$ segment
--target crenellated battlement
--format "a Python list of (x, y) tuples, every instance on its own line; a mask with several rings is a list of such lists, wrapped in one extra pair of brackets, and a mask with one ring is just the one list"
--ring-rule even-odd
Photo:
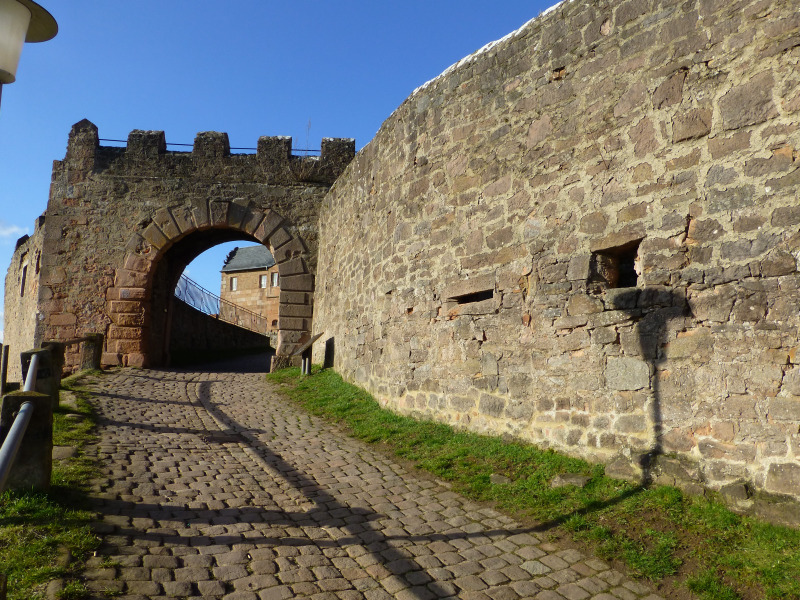
[(118, 176), (141, 176), (144, 168), (158, 176), (196, 177), (201, 171), (206, 178), (230, 180), (259, 180), (283, 184), (298, 182), (331, 185), (355, 156), (355, 140), (351, 138), (323, 138), (320, 156), (298, 156), (292, 154), (292, 138), (285, 136), (263, 136), (258, 139), (256, 153), (232, 153), (227, 133), (210, 131), (197, 133), (191, 151), (168, 151), (165, 133), (161, 131), (133, 130), (128, 136), (126, 147), (102, 146), (97, 126), (85, 119), (72, 126), (64, 161), (69, 168), (81, 171), (109, 171)]

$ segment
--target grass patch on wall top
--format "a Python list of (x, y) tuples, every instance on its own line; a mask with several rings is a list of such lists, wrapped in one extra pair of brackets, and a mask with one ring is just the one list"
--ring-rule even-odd
[[(697, 497), (683, 494), (679, 489), (663, 486), (644, 487), (605, 477), (603, 467), (519, 442), (460, 431), (433, 421), (420, 421), (385, 410), (365, 391), (344, 381), (334, 371), (315, 368), (311, 376), (299, 378), (299, 368), (285, 369), (267, 376), (271, 381), (281, 384), (280, 390), (312, 413), (345, 426), (351, 435), (401, 458), (451, 484), (454, 490), (472, 499), (491, 503), (496, 507), (530, 523), (546, 537), (568, 540), (607, 560), (624, 562), (630, 575), (652, 582), (667, 597), (684, 598), (691, 594), (703, 600), (746, 600), (779, 599), (800, 600), (800, 531), (772, 525), (735, 514), (712, 497)], [(590, 477), (585, 487), (550, 487), (551, 480), (558, 474), (578, 474)]]

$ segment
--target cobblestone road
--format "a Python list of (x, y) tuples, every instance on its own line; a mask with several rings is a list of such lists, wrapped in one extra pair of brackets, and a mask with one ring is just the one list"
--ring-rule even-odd
[(88, 584), (95, 594), (129, 598), (197, 597), (245, 600), (302, 597), (333, 599), (470, 599), (611, 600), (658, 599), (646, 586), (628, 579), (599, 560), (549, 544), (508, 517), (469, 502), (438, 483), (418, 477), (359, 442), (338, 434), (328, 425), (300, 411), (272, 391), (262, 375), (253, 373), (196, 373), (122, 369), (91, 384), (100, 419), (100, 440), (96, 448), (105, 473), (93, 493), (104, 521), (97, 527), (105, 542), (87, 570)]

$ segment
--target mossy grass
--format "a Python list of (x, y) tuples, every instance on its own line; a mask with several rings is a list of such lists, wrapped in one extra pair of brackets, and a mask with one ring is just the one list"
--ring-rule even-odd
[(87, 592), (79, 577), (83, 562), (99, 546), (99, 540), (89, 527), (95, 516), (88, 508), (87, 497), (88, 483), (96, 474), (94, 461), (84, 453), (85, 446), (94, 440), (94, 414), (80, 386), (81, 379), (92, 372), (86, 372), (62, 381), (62, 401), (69, 392), (70, 403), (61, 403), (54, 413), (54, 444), (75, 447), (78, 456), (54, 462), (51, 488), (45, 492), (8, 491), (0, 495), (0, 572), (8, 578), (8, 596), (10, 600), (43, 598), (46, 584), (53, 579), (65, 580), (59, 596), (65, 600), (85, 597)]
[[(350, 434), (399, 457), (449, 483), (467, 497), (492, 504), (524, 520), (533, 521), (546, 536), (565, 537), (608, 560), (624, 562), (630, 575), (652, 581), (663, 595), (684, 598), (689, 590), (703, 600), (734, 600), (779, 599), (800, 600), (800, 531), (771, 525), (735, 514), (714, 498), (685, 495), (679, 489), (662, 486), (643, 487), (606, 477), (602, 467), (516, 441), (458, 431), (444, 424), (410, 418), (385, 410), (365, 391), (347, 383), (332, 370), (322, 370), (315, 366), (310, 376), (300, 377), (299, 368), (285, 369), (267, 376), (282, 392), (313, 413), (343, 425)], [(569, 473), (590, 476), (587, 486), (549, 487), (554, 476)]]

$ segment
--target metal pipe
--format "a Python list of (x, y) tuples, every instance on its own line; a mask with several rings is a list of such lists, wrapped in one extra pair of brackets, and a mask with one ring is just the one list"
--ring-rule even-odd
[(39, 356), (38, 354), (32, 354), (28, 369), (27, 375), (25, 381), (23, 391), (26, 392), (30, 392), (35, 391), (37, 379)]
[(4, 441), (0, 450), (0, 494), (4, 491), (6, 482), (27, 428), (33, 414), (34, 406), (32, 402), (24, 402), (21, 406)]

